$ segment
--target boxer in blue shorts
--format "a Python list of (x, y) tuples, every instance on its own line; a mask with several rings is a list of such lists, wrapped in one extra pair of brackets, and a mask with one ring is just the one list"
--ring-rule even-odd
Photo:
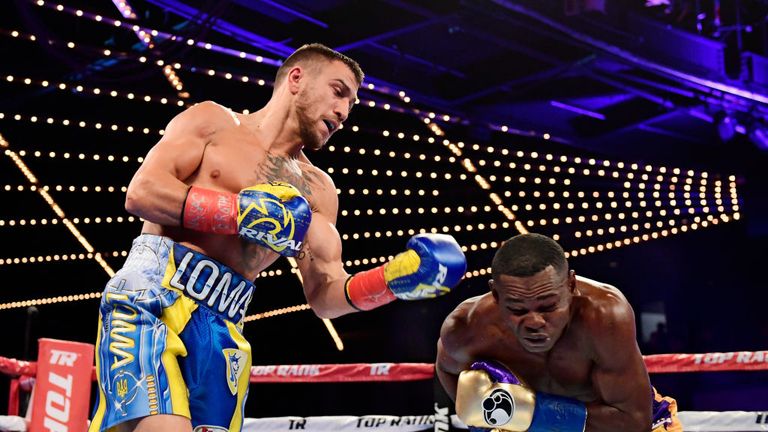
[(122, 421), (149, 414), (174, 414), (187, 417), (194, 413), (195, 426), (207, 427), (211, 430), (239, 429), (242, 424), (241, 406), (247, 393), (250, 365), (250, 346), (242, 335), (244, 313), (253, 294), (254, 285), (224, 265), (165, 237), (145, 234), (136, 239), (124, 267), (110, 280), (105, 291), (100, 311), (102, 317), (98, 337), (100, 348), (97, 364), (99, 375), (103, 380), (97, 404), (97, 415), (93, 422), (107, 427)]
[(407, 250), (379, 267), (351, 275), (343, 268), (341, 239), (335, 228), (338, 206), (336, 187), (328, 175), (310, 163), (302, 149), (320, 150), (348, 116), (364, 75), (355, 61), (318, 43), (300, 47), (278, 68), (272, 97), (262, 109), (243, 116), (212, 102), (199, 103), (176, 116), (166, 128), (162, 139), (151, 149), (128, 187), (125, 209), (145, 220), (141, 236), (136, 239), (124, 267), (109, 281), (101, 301), (97, 362), (99, 396), (90, 430), (167, 431), (240, 431), (251, 361), (249, 344), (241, 335), (243, 317), (255, 290), (251, 282), (281, 255), (296, 259), (307, 301), (319, 317), (330, 318), (378, 307), (397, 299), (414, 300), (447, 294), (463, 277), (467, 265), (460, 247), (451, 236), (432, 234), (414, 235), (405, 246)]

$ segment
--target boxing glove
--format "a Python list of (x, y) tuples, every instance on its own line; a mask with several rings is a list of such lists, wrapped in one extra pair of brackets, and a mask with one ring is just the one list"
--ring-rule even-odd
[(311, 210), (308, 202), (293, 185), (280, 182), (272, 182), (245, 188), (237, 194), (210, 190), (194, 186), (190, 187), (183, 208), (182, 217), (182, 226), (189, 229), (218, 234), (237, 234), (245, 240), (265, 247), (284, 256), (295, 256), (300, 252), (303, 240), (311, 221)]
[(587, 412), (585, 404), (574, 399), (533, 391), (512, 372), (498, 362), (478, 361), (471, 365), (470, 370), (462, 371), (457, 384), (456, 405), (457, 416), (467, 425), (474, 428), (484, 428), (518, 432), (528, 431), (533, 432), (555, 431), (564, 432), (583, 432), (585, 427)]
[(359, 310), (369, 310), (397, 299), (414, 300), (437, 297), (446, 294), (460, 282), (466, 270), (466, 259), (459, 245), (452, 236), (443, 234), (420, 234), (412, 237), (406, 245), (407, 250), (383, 265), (351, 276), (345, 284), (345, 296), (350, 305)]

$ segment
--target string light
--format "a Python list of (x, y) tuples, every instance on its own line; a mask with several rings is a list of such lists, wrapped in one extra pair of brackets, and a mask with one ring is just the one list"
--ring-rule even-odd
[(249, 315), (244, 318), (244, 322), (248, 322), (272, 317), (306, 310), (310, 310), (312, 308), (307, 304), (300, 304), (302, 305), (297, 305), (273, 310), (265, 312)]
[(185, 99), (189, 97), (189, 93), (183, 92), (183, 84), (181, 80), (171, 65), (165, 65), (162, 70), (164, 75), (171, 86), (177, 91), (177, 95)]
[(81, 253), (77, 254), (73, 253), (69, 254), (42, 255), (26, 257), (0, 258), (0, 265), (29, 264), (65, 261), (78, 261), (94, 259), (96, 255), (110, 257), (108, 256), (116, 257), (120, 256), (125, 257), (129, 254), (127, 250), (102, 253)]
[(39, 188), (47, 191), (54, 190), (58, 192), (66, 191), (73, 192), (107, 192), (112, 193), (114, 192), (123, 193), (127, 192), (127, 186), (118, 187), (110, 186), (71, 186), (57, 185), (49, 186), (51, 185), (41, 186), (33, 185), (29, 186), (21, 185), (0, 185), (0, 190), (9, 191), (35, 191)]
[(410, 236), (423, 233), (452, 233), (466, 231), (480, 231), (487, 230), (506, 229), (510, 227), (510, 222), (505, 221), (500, 223), (493, 222), (489, 223), (480, 223), (473, 225), (459, 225), (425, 228), (426, 227), (381, 231), (367, 231), (360, 233), (345, 233), (341, 235), (342, 240), (353, 240), (375, 238), (385, 237), (385, 238)]
[(277, 60), (228, 48), (202, 41), (198, 41), (188, 38), (157, 30), (130, 24), (82, 10), (77, 10), (48, 2), (41, 0), (29, 0), (34, 2), (38, 6), (45, 7), (69, 14), (81, 19), (87, 19), (99, 23), (133, 31), (139, 30), (151, 35), (170, 41), (208, 50), (212, 50), (223, 54), (248, 60), (275, 66), (279, 66), (282, 63)]
[(720, 218), (713, 218), (709, 220), (704, 220), (699, 223), (695, 222), (689, 225), (684, 225), (680, 227), (674, 227), (657, 231), (610, 241), (597, 245), (593, 245), (578, 249), (574, 249), (566, 253), (566, 257), (575, 257), (626, 246), (664, 237), (698, 229), (700, 227), (705, 228), (710, 225), (717, 225), (721, 222), (726, 223), (740, 219), (740, 213), (735, 213), (729, 216), (721, 214)]
[[(643, 229), (650, 229), (656, 227), (661, 228), (667, 225), (671, 227), (680, 226), (685, 226), (689, 219), (669, 219), (665, 221), (662, 220), (650, 221), (625, 225), (588, 229), (584, 231), (578, 231), (574, 232), (574, 237), (578, 238), (585, 237), (601, 236), (605, 234), (613, 234), (617, 232), (639, 231)], [(708, 214), (704, 220), (717, 224), (719, 222), (713, 222), (718, 218), (724, 222), (729, 222), (733, 218), (726, 214), (721, 214), (718, 216)], [(692, 223), (698, 224), (702, 222), (701, 216), (695, 216)]]
[[(521, 221), (518, 221), (514, 213), (505, 205), (500, 197), (494, 192), (490, 192), (489, 197), (495, 205), (497, 210), (501, 212), (509, 221), (514, 221), (515, 228), (521, 233), (528, 233), (527, 229)], [(465, 157), (461, 161), (460, 165), (469, 173), (481, 189), (486, 190), (491, 189), (490, 184), (482, 175), (478, 174), (474, 162), (470, 159)], [(442, 144), (449, 149), (454, 156), (459, 157), (463, 155), (461, 150), (464, 146), (463, 142), (453, 143), (447, 139), (443, 139)], [(480, 166), (484, 165), (484, 161), (480, 161)], [(430, 113), (430, 117), (434, 117), (434, 113)]]
[(4, 303), (0, 304), (0, 310), (20, 308), (24, 308), (32, 306), (60, 303), (79, 301), (91, 299), (100, 298), (102, 294), (99, 292), (92, 293), (71, 295), (27, 300)]
[(47, 157), (52, 159), (56, 158), (99, 161), (116, 162), (136, 162), (141, 163), (144, 161), (144, 157), (140, 156), (141, 157), (118, 156), (112, 155), (88, 154), (82, 153), (75, 154), (67, 152), (43, 151), (30, 151), (29, 153), (25, 150), (21, 150), (17, 153), (21, 156)]
[[(340, 212), (340, 216), (361, 216), (365, 215), (370, 216), (376, 215), (421, 214), (429, 213), (431, 209), (423, 208), (409, 208), (411, 207), (401, 208), (394, 207), (390, 208), (382, 207), (380, 208), (363, 210), (359, 209), (349, 210), (344, 208)], [(444, 214), (469, 212), (474, 213), (482, 212), (489, 213), (497, 211), (490, 205), (480, 206), (473, 206), (443, 207), (439, 208), (435, 207), (438, 211), (437, 212)], [(389, 193), (396, 196), (398, 191), (393, 189)]]
[[(66, 295), (54, 297), (30, 299), (0, 304), (0, 310), (30, 307), (28, 306), (43, 305), (79, 301), (99, 298), (103, 295), (100, 291), (91, 293)], [(61, 254), (63, 255), (42, 256), (34, 257), (18, 258), (0, 259), (0, 265), (42, 262), (75, 260), (82, 259), (87, 259), (87, 256), (80, 257), (82, 254)], [(256, 278), (278, 277), (284, 274), (283, 270), (278, 269), (273, 271), (262, 271)], [(102, 255), (122, 256), (124, 257), (128, 255), (128, 251), (116, 251), (104, 254)], [(280, 315), (278, 313), (274, 313), (268, 316)]]
[(493, 274), (492, 273), (492, 269), (489, 267), (486, 268), (478, 269), (477, 270), (467, 271), (464, 276), (464, 279), (469, 279), (475, 277), (489, 275)]
[[(204, 41), (197, 41), (193, 39), (157, 30), (130, 24), (82, 10), (77, 10), (41, 0), (30, 0), (39, 6), (45, 7), (69, 14), (81, 19), (87, 19), (99, 23), (138, 32), (149, 35), (162, 38), (169, 41), (180, 43), (210, 51), (211, 50), (226, 55), (259, 63), (268, 64), (274, 66), (279, 66), (283, 63), (278, 60), (233, 49)], [(392, 89), (386, 86), (377, 86), (372, 83), (364, 83), (365, 87), (369, 90), (384, 94), (397, 96), (406, 103), (410, 103), (411, 99), (404, 91)], [(419, 110), (414, 110), (417, 114)]]
[[(631, 179), (638, 177), (645, 182), (649, 181), (653, 176), (660, 183), (659, 177), (664, 178), (663, 174), (671, 173), (675, 176), (681, 176), (682, 168), (671, 168), (662, 166), (642, 165), (635, 163), (627, 163), (620, 161), (602, 160), (577, 156), (571, 157), (563, 155), (541, 154), (535, 151), (525, 152), (521, 150), (517, 151), (511, 151), (506, 148), (497, 148), (477, 144), (473, 144), (470, 148), (475, 151), (482, 151), (488, 153), (514, 157), (518, 159), (528, 159), (540, 161), (543, 159), (547, 162), (540, 162), (540, 171), (542, 165), (548, 165), (558, 170), (564, 170), (563, 166), (546, 163), (554, 160), (575, 165), (596, 167), (585, 172), (583, 168), (579, 172), (575, 167), (571, 167), (569, 172), (573, 174), (579, 173), (585, 176), (595, 175), (603, 177), (617, 177), (624, 175)], [(707, 179), (710, 175), (706, 172), (697, 172), (693, 170), (687, 170), (685, 174), (689, 178), (683, 181), (693, 182), (693, 178)], [(529, 164), (521, 166), (524, 170), (532, 170), (533, 166)], [(670, 183), (678, 183), (675, 179)]]
[[(132, 216), (102, 217), (95, 217), (73, 218), (71, 222), (76, 225), (81, 224), (102, 224), (143, 222), (143, 219)], [(0, 219), (0, 227), (7, 226), (19, 226), (56, 225), (59, 223), (59, 219), (37, 219), (31, 218), (33, 219), (16, 219), (4, 220)]]
[(180, 99), (170, 99), (161, 96), (141, 95), (137, 95), (132, 92), (128, 92), (113, 90), (105, 90), (96, 87), (92, 88), (87, 88), (81, 85), (74, 86), (73, 84), (61, 83), (57, 84), (47, 80), (40, 81), (29, 78), (19, 78), (12, 75), (7, 75), (5, 81), (10, 82), (22, 82), (26, 85), (34, 85), (46, 88), (52, 88), (63, 91), (69, 91), (77, 93), (90, 93), (96, 95), (110, 96), (114, 98), (121, 98), (130, 100), (141, 101), (148, 103), (152, 102), (165, 105), (169, 103), (181, 107), (186, 106), (186, 102)]
[[(93, 253), (94, 249), (90, 244), (74, 225), (66, 216), (64, 212), (46, 190), (39, 188), (35, 191), (45, 200), (61, 221), (75, 237), (80, 244), (85, 248), (88, 253)], [(23, 173), (30, 183), (37, 184), (37, 179), (22, 160), (20, 156), (10, 149), (9, 143), (0, 134), (0, 147), (5, 148), (4, 154), (10, 157), (16, 165)], [(107, 273), (111, 278), (114, 274), (114, 271), (98, 253), (92, 256)]]
[[(185, 65), (177, 62), (170, 64), (160, 61), (164, 75), (173, 88), (177, 91), (177, 95), (183, 99), (189, 98), (189, 94), (183, 91), (183, 84), (175, 70), (182, 70), (210, 77), (217, 77), (260, 86), (274, 86), (273, 81), (253, 77), (225, 71), (220, 71), (209, 68)], [(132, 59), (144, 64), (149, 60), (144, 56), (140, 56), (133, 53), (107, 50), (101, 48), (85, 47), (78, 45), (77, 49), (83, 51), (120, 59)], [(420, 110), (390, 104), (378, 105), (373, 101), (362, 98), (361, 102), (369, 106), (406, 114), (418, 114)], [(50, 46), (67, 45), (70, 43), (54, 40), (49, 38), (45, 40)], [(0, 34), (15, 34), (19, 36), (19, 31), (9, 31), (0, 29)], [(29, 35), (23, 39), (36, 41), (41, 39), (33, 35)], [(409, 102), (411, 98), (405, 97), (404, 101)], [(27, 80), (26, 84), (31, 84), (31, 80)]]
[(551, 136), (551, 134), (544, 132), (545, 133), (531, 130), (523, 130), (503, 125), (488, 123), (487, 126), (489, 129), (507, 134), (535, 138), (540, 138), (544, 140), (551, 140), (563, 144), (572, 144), (571, 141), (564, 138)]
[(124, 125), (110, 124), (98, 122), (93, 123), (84, 121), (80, 121), (65, 119), (56, 119), (52, 117), (45, 116), (14, 114), (7, 114), (0, 111), (0, 120), (4, 120), (27, 121), (33, 123), (71, 127), (87, 128), (115, 132), (121, 132), (138, 133), (146, 135), (150, 134), (156, 134), (163, 135), (165, 130), (159, 129), (155, 129), (135, 127), (131, 125)]

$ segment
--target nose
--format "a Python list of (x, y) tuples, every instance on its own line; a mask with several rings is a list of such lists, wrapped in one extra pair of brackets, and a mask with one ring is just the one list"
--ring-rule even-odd
[(335, 108), (334, 109), (334, 113), (339, 121), (343, 123), (347, 118), (349, 113), (349, 108), (343, 101), (341, 102), (336, 104)]
[(535, 332), (545, 327), (546, 321), (542, 315), (534, 312), (531, 312), (526, 318), (524, 322), (525, 329), (531, 332)]

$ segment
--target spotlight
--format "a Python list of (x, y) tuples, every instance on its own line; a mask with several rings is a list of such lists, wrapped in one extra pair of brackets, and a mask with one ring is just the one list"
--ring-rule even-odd
[(749, 137), (754, 144), (761, 150), (768, 151), (768, 126), (761, 123), (757, 123), (749, 132)]
[(715, 123), (717, 128), (718, 134), (723, 142), (727, 142), (731, 140), (735, 136), (736, 132), (736, 120), (725, 112), (721, 111), (715, 115)]

